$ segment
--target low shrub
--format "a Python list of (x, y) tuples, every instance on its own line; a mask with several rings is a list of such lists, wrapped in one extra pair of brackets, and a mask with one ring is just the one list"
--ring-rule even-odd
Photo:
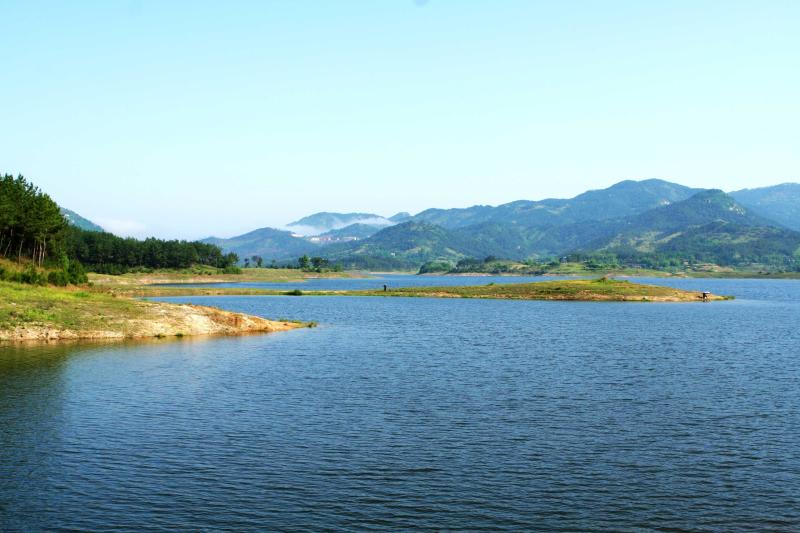
[(48, 275), (47, 279), (49, 284), (62, 287), (68, 285), (69, 281), (69, 276), (66, 272), (62, 271), (51, 271)]
[(48, 281), (47, 277), (44, 273), (39, 271), (35, 266), (31, 264), (20, 274), (20, 282), (23, 283), (33, 285), (46, 285)]
[(66, 273), (69, 283), (77, 285), (84, 284), (88, 282), (88, 276), (82, 264), (76, 260), (74, 260), (69, 263)]

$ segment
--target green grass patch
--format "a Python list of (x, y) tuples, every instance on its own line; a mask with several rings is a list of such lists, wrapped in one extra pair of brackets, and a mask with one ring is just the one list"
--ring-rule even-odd
[[(682, 290), (663, 286), (634, 283), (629, 281), (606, 278), (596, 280), (578, 279), (547, 281), (517, 284), (489, 284), (474, 286), (417, 287), (368, 290), (339, 291), (283, 291), (267, 289), (241, 288), (138, 287), (124, 293), (139, 296), (197, 296), (246, 295), (279, 296), (294, 295), (299, 292), (304, 296), (351, 296), (473, 298), (515, 299), (528, 300), (625, 301), (699, 301), (702, 293)], [(715, 296), (711, 299), (724, 299), (724, 297)]]
[[(701, 299), (700, 293), (671, 288), (662, 286), (633, 283), (629, 281), (603, 278), (597, 280), (565, 280), (515, 284), (505, 284), (472, 286), (414, 287), (394, 289), (386, 292), (380, 291), (369, 291), (361, 294), (380, 296), (422, 296), (476, 298), (562, 300), (601, 301), (696, 301)], [(361, 291), (351, 291), (356, 294)]]
[(0, 282), (0, 329), (12, 329), (19, 326), (38, 325), (56, 327), (62, 329), (108, 329), (109, 324), (133, 318), (139, 318), (142, 314), (141, 306), (135, 301), (103, 294), (49, 287), (32, 286), (8, 282)]

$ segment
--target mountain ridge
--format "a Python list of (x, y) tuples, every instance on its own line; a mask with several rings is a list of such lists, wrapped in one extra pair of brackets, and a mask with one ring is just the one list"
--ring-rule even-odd
[(800, 231), (800, 183), (783, 183), (778, 185), (735, 191), (729, 194), (736, 200), (761, 215), (774, 220), (793, 230)]
[[(720, 190), (693, 188), (657, 179), (639, 181), (625, 180), (604, 189), (588, 191), (570, 199), (520, 200), (496, 206), (480, 205), (465, 208), (425, 210), (413, 216), (400, 212), (389, 219), (381, 217), (381, 226), (358, 222), (309, 237), (298, 237), (290, 232), (266, 228), (230, 239), (207, 240), (241, 256), (262, 255), (265, 259), (290, 260), (304, 254), (318, 255), (351, 267), (382, 269), (409, 269), (431, 260), (456, 261), (464, 258), (490, 256), (519, 260), (553, 257), (574, 253), (615, 253), (627, 256), (647, 254), (680, 255), (679, 243), (705, 258), (714, 257), (713, 246), (728, 250), (717, 257), (722, 261), (768, 259), (773, 251), (777, 262), (789, 264), (793, 261), (795, 233), (790, 227), (768, 217), (765, 209), (751, 206)], [(320, 212), (296, 221), (338, 225), (347, 220), (362, 220), (373, 213), (344, 213)], [(766, 194), (772, 203), (776, 194)], [(787, 196), (778, 190), (777, 199)], [(704, 247), (703, 238), (713, 245)]]
[(106, 230), (99, 225), (83, 217), (77, 213), (69, 209), (60, 206), (61, 213), (71, 225), (87, 231), (103, 232)]
[(301, 238), (293, 236), (292, 232), (266, 227), (250, 231), (244, 234), (228, 238), (209, 237), (199, 241), (201, 242), (218, 246), (226, 253), (232, 252), (237, 254), (242, 259), (258, 255), (264, 259), (281, 261), (315, 252), (320, 246)]
[(317, 212), (287, 224), (287, 228), (291, 228), (306, 235), (319, 235), (326, 232), (343, 228), (357, 223), (381, 227), (395, 224), (392, 220), (386, 218), (372, 213), (362, 213), (356, 212), (348, 213), (326, 212)]

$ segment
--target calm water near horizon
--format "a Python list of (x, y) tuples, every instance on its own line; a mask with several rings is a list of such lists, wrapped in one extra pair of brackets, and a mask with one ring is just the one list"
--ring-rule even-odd
[[(442, 530), (613, 531), (800, 531), (800, 280), (660, 279), (643, 281), (736, 296), (734, 301), (702, 304), (511, 301), (453, 299), (341, 297), (213, 297), (163, 298), (168, 301), (200, 303), (269, 317), (319, 321), (320, 327), (270, 335), (121, 343), (0, 347), (0, 531), (74, 530), (293, 531)], [(382, 286), (504, 283), (532, 280), (523, 278), (385, 276), (371, 279), (314, 280), (304, 283), (246, 285), (342, 289)]]

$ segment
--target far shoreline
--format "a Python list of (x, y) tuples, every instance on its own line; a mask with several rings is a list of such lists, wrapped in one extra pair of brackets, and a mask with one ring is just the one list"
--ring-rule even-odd
[(507, 272), (497, 273), (473, 272), (428, 272), (416, 275), (423, 277), (526, 277), (537, 278), (548, 277), (579, 278), (588, 279), (600, 277), (627, 278), (653, 278), (676, 279), (743, 279), (764, 280), (771, 279), (800, 280), (800, 272), (772, 273), (737, 272), (685, 272), (675, 273), (651, 271), (633, 272), (627, 271), (623, 273), (616, 271), (595, 271), (597, 272), (574, 273), (565, 273), (549, 272), (540, 274)]
[(167, 287), (147, 286), (107, 289), (112, 294), (124, 297), (153, 298), (211, 296), (293, 296), (327, 297), (344, 296), (389, 297), (459, 298), (496, 299), (588, 301), (662, 302), (688, 302), (730, 300), (734, 297), (709, 294), (705, 300), (701, 291), (690, 291), (666, 286), (636, 283), (626, 280), (617, 280), (609, 278), (594, 279), (576, 279), (504, 284), (494, 284), (463, 286), (456, 285), (439, 287), (435, 286), (363, 289), (357, 290), (330, 290), (270, 289), (246, 287), (183, 287), (174, 285)]
[(2, 281), (0, 285), (0, 342), (80, 340), (121, 340), (128, 339), (269, 333), (316, 326), (315, 322), (301, 322), (284, 319), (272, 320), (257, 316), (200, 305), (141, 300), (89, 287), (56, 287), (34, 286)]

